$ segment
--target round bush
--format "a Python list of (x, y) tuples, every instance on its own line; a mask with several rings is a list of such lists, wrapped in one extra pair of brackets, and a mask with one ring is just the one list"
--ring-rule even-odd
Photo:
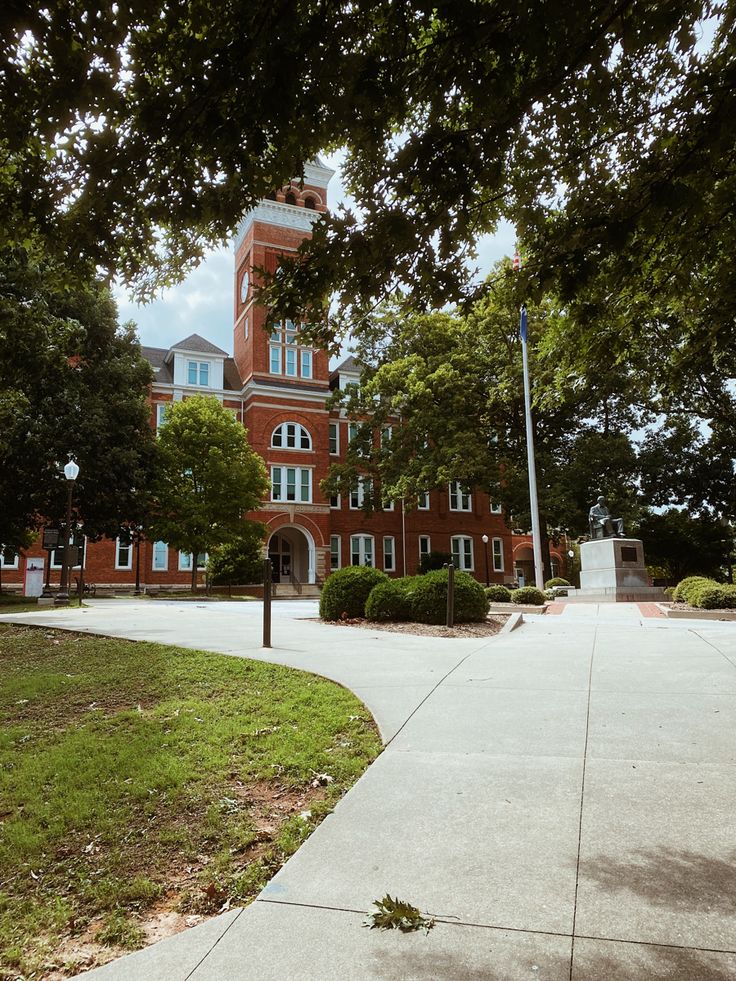
[(344, 614), (352, 619), (365, 616), (365, 603), (371, 591), (376, 584), (387, 579), (385, 572), (366, 566), (349, 566), (334, 572), (326, 579), (321, 593), (319, 611), (323, 620), (339, 620)]
[[(448, 570), (438, 570), (416, 578), (411, 591), (411, 604), (413, 619), (418, 622), (438, 624), (446, 623)], [(455, 623), (468, 622), (481, 622), (485, 620), (488, 612), (488, 601), (483, 586), (467, 573), (458, 571), (455, 575), (454, 608), (454, 619)]]
[(717, 585), (714, 581), (702, 576), (690, 576), (682, 580), (676, 587), (673, 594), (673, 599), (676, 601), (690, 603), (690, 592), (705, 584)]
[(490, 603), (507, 603), (511, 601), (511, 591), (506, 587), (500, 584), (496, 584), (486, 587), (485, 592), (486, 596)]
[(571, 586), (571, 583), (565, 579), (560, 577), (554, 577), (545, 582), (545, 589), (550, 589), (556, 586)]
[(688, 602), (692, 605), (705, 610), (728, 608), (730, 599), (728, 587), (720, 584), (712, 583), (703, 583), (699, 588), (690, 590)]
[(543, 605), (545, 601), (545, 597), (542, 591), (533, 586), (526, 586), (512, 591), (511, 596), (511, 601), (516, 604), (533, 605)]
[(365, 603), (365, 615), (368, 620), (375, 621), (408, 621), (412, 620), (411, 598), (412, 586), (415, 576), (401, 579), (389, 579), (377, 583), (372, 589)]

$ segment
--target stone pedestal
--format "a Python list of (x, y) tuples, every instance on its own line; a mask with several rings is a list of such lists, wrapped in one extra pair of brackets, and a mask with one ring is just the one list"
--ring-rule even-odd
[(599, 599), (600, 601), (621, 602), (659, 601), (665, 599), (665, 593), (659, 588), (649, 586), (642, 541), (630, 538), (606, 538), (587, 542), (580, 545), (581, 571), (580, 577), (581, 588), (576, 595), (582, 598)]

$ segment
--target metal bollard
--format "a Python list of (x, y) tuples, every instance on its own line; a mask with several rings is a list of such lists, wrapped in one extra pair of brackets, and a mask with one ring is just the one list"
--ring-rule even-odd
[(272, 594), (272, 565), (270, 559), (264, 559), (263, 576), (263, 648), (271, 648), (271, 608)]
[(454, 625), (454, 576), (455, 570), (454, 563), (445, 564), (448, 574), (447, 609), (446, 618), (446, 626), (451, 629)]

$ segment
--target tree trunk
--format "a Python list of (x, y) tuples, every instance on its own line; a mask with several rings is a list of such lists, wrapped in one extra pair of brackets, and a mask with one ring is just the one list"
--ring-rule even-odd
[(191, 591), (195, 595), (197, 591), (197, 560), (198, 552), (194, 552), (192, 556), (192, 568)]

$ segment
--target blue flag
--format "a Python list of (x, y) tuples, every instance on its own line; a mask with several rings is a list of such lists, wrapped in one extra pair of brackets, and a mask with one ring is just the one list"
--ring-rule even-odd
[(520, 337), (523, 343), (526, 343), (527, 339), (527, 311), (525, 305), (522, 305), (520, 312)]

